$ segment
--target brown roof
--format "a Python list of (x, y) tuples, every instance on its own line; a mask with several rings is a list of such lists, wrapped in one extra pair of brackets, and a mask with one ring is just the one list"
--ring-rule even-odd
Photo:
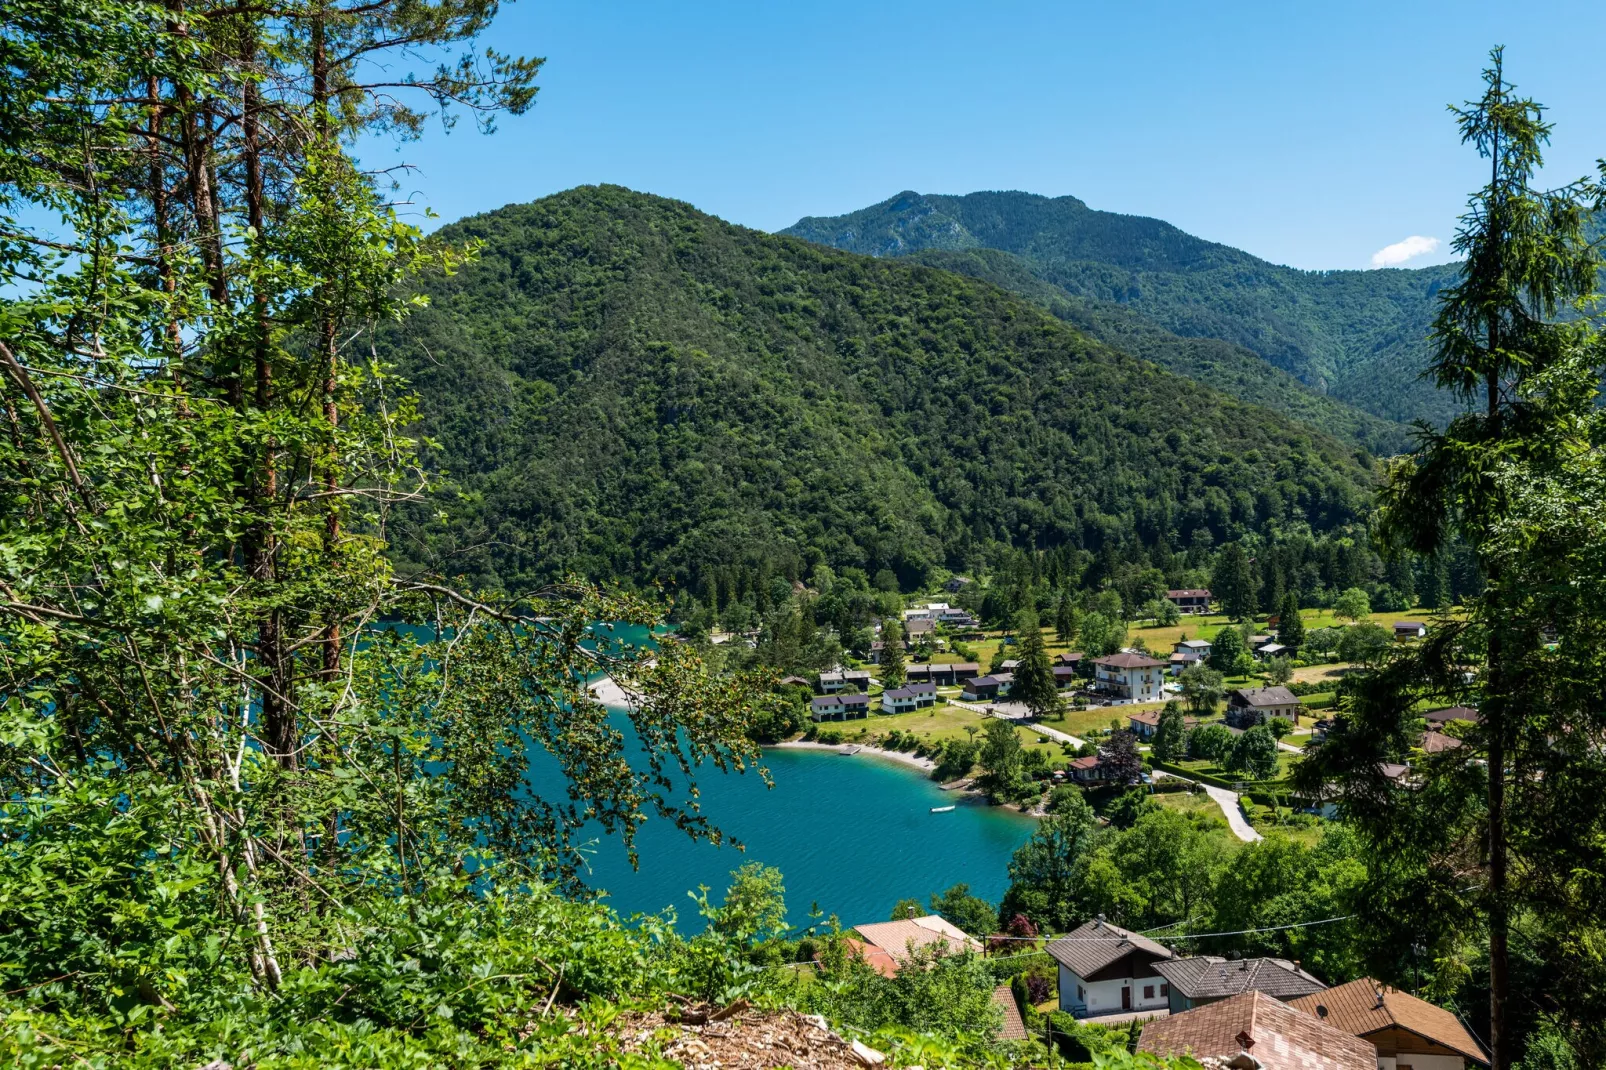
[(883, 951), (899, 964), (907, 960), (912, 950), (934, 945), (941, 945), (951, 952), (973, 951), (979, 953), (982, 949), (980, 943), (938, 915), (928, 915), (921, 918), (857, 925), (853, 930), (868, 943)]
[(1029, 1035), (1013, 996), (1010, 985), (1004, 984), (995, 988), (992, 994), (993, 1002), (1002, 1010), (1003, 1020), (999, 1035), (1000, 1040), (1020, 1040), (1027, 1039)]
[(1096, 756), (1087, 756), (1075, 759), (1068, 764), (1068, 768), (1073, 769), (1091, 769), (1096, 768), (1099, 763), (1099, 758)]
[(1141, 654), (1127, 652), (1123, 652), (1097, 659), (1094, 664), (1117, 668), (1141, 668), (1162, 666), (1167, 663)]
[(1060, 653), (1056, 657), (1056, 661), (1060, 664), (1073, 664), (1082, 660), (1085, 656), (1084, 652), (1074, 651)]
[(1143, 1029), (1137, 1050), (1160, 1055), (1190, 1054), (1196, 1058), (1231, 1057), (1246, 1049), (1264, 1070), (1375, 1070), (1377, 1063), (1376, 1049), (1366, 1041), (1323, 1022), (1261, 992), (1252, 991), (1148, 1023)]
[(1217, 956), (1199, 956), (1156, 963), (1156, 970), (1178, 992), (1191, 999), (1228, 997), (1247, 991), (1260, 991), (1282, 1000), (1323, 990), (1328, 987), (1318, 979), (1287, 960), (1272, 958), (1249, 958), (1233, 961)]
[[(844, 944), (850, 956), (860, 958), (875, 971), (887, 977), (895, 976), (898, 971), (898, 962), (883, 948), (849, 937), (844, 937)], [(819, 959), (820, 955), (816, 952), (815, 959)]]
[(1475, 722), (1481, 719), (1477, 710), (1463, 706), (1447, 708), (1429, 711), (1423, 715), (1428, 722), (1441, 723), (1454, 720)]
[(1173, 589), (1166, 592), (1167, 598), (1190, 597), (1209, 597), (1211, 593), (1209, 589)]
[(1240, 704), (1251, 707), (1265, 707), (1298, 704), (1298, 699), (1287, 687), (1275, 686), (1270, 688), (1254, 689), (1238, 689), (1231, 693), (1232, 698), (1243, 700)]
[(1129, 721), (1136, 722), (1157, 727), (1163, 711), (1153, 710), (1155, 711), (1143, 711), (1135, 712), (1129, 715)]
[(1425, 623), (1417, 621), (1402, 620), (1393, 622), (1393, 628), (1398, 629), (1402, 628), (1423, 629), (1426, 627)]
[(1361, 978), (1325, 991), (1291, 1000), (1289, 1006), (1320, 1018), (1325, 1008), (1325, 1022), (1363, 1039), (1369, 1034), (1389, 1028), (1400, 1028), (1456, 1051), (1482, 1065), (1488, 1065), (1488, 1057), (1481, 1045), (1451, 1012), (1409, 994), (1379, 983), (1370, 978)]
[[(1050, 956), (1077, 975), (1084, 978), (1136, 951), (1158, 958), (1172, 958), (1172, 953), (1168, 949), (1142, 936), (1101, 920), (1095, 920), (1084, 924), (1066, 935), (1048, 943), (1045, 949)], [(1071, 763), (1073, 768), (1089, 768), (1097, 764), (1097, 758), (1083, 758)]]
[(1461, 748), (1463, 744), (1461, 740), (1438, 731), (1429, 731), (1424, 733), (1421, 746), (1425, 753), (1434, 754)]

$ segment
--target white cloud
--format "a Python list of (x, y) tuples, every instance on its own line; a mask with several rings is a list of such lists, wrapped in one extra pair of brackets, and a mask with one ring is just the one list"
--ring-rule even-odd
[(1434, 252), (1440, 247), (1441, 242), (1438, 238), (1414, 235), (1401, 241), (1388, 245), (1374, 253), (1371, 258), (1371, 267), (1378, 268), (1398, 266), (1414, 258)]

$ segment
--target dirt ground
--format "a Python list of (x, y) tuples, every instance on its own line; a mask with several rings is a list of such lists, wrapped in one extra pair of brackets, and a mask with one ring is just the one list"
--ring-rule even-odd
[(822, 1018), (786, 1011), (758, 1010), (740, 1001), (726, 1008), (694, 1007), (622, 1017), (610, 1027), (628, 1051), (670, 1059), (689, 1068), (762, 1068), (794, 1067), (798, 1070), (863, 1070), (883, 1064), (884, 1056), (856, 1042), (847, 1041), (832, 1031)]

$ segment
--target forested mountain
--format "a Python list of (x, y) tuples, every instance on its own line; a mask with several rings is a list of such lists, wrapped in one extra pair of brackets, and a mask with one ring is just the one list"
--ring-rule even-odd
[(1164, 330), (1186, 337), (1217, 339), (1244, 347), (1314, 388), (1392, 422), (1426, 419), (1440, 424), (1455, 411), (1453, 398), (1416, 378), (1426, 359), (1425, 336), (1441, 289), (1454, 278), (1454, 266), (1368, 271), (1307, 272), (1268, 263), (1240, 250), (1194, 237), (1161, 220), (1093, 210), (1075, 197), (1050, 198), (1019, 192), (978, 192), (960, 197), (906, 193), (842, 217), (807, 217), (782, 233), (868, 255), (902, 256), (929, 251), (999, 250), (1020, 257), (1035, 278), (1076, 297), (1127, 305)]
[(1075, 295), (1038, 277), (1025, 258), (999, 250), (979, 248), (961, 251), (928, 250), (908, 255), (909, 259), (990, 282), (1026, 297), (1095, 338), (1244, 401), (1262, 405), (1379, 455), (1401, 454), (1410, 448), (1412, 434), (1408, 425), (1374, 416), (1354, 405), (1318, 392), (1244, 346), (1210, 337), (1184, 337), (1161, 328), (1125, 303)]
[(730, 225), (683, 204), (614, 187), (587, 187), (463, 220), (440, 231), (440, 242), (483, 242), (478, 263), (429, 284), (431, 305), (382, 338), (381, 353), (416, 383), (440, 462), (464, 491), (446, 535), (417, 536), (403, 555), (479, 582), (521, 586), (573, 572), (705, 589), (720, 569), (794, 579), (821, 562), (919, 582), (932, 567), (968, 568), (999, 546), (1199, 545), (1281, 525), (1329, 531), (1354, 521), (1365, 506), (1369, 476), (1365, 454), (1262, 408), (1241, 403), (1096, 341), (1025, 300), (991, 285), (907, 261), (864, 257)]

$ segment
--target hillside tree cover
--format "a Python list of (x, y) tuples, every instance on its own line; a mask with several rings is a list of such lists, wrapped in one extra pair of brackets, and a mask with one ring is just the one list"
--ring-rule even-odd
[(1370, 472), (1348, 447), (1266, 410), (1244, 405), (1095, 342), (1023, 300), (990, 286), (916, 264), (867, 258), (731, 226), (682, 204), (613, 187), (588, 187), (466, 219), (438, 231), (439, 243), (483, 242), (475, 265), (425, 281), (430, 305), (378, 336), (377, 352), (396, 363), (429, 401), (421, 429), (441, 445), (430, 458), (459, 488), (446, 535), (415, 520), (394, 543), (405, 567), (431, 566), (476, 585), (522, 591), (570, 574), (662, 584), (720, 615), (735, 602), (765, 613), (775, 577), (807, 583), (817, 567), (862, 573), (871, 588), (917, 590), (939, 571), (984, 571), (1013, 551), (1085, 557), (1083, 586), (1102, 587), (1106, 564), (1131, 591), (1134, 609), (1164, 590), (1164, 572), (1124, 571), (1122, 562), (1206, 539), (1215, 547), (1252, 532), (1334, 533), (1360, 524), (1370, 496)]

